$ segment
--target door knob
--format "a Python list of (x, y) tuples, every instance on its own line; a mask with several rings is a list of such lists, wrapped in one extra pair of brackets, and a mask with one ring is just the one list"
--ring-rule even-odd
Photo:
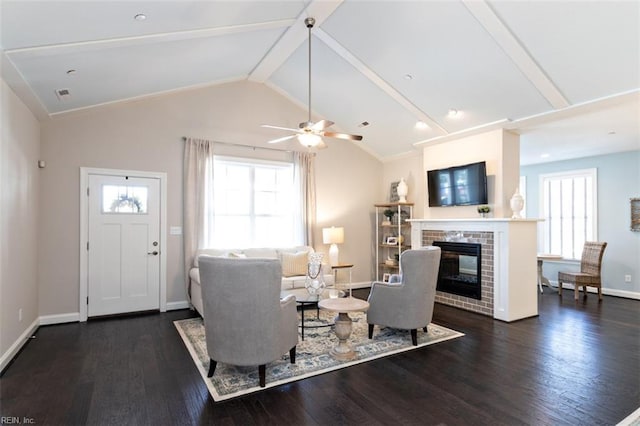
[(153, 255), (155, 256), (159, 254), (159, 253), (158, 251), (154, 251), (152, 252), (148, 252), (148, 254)]

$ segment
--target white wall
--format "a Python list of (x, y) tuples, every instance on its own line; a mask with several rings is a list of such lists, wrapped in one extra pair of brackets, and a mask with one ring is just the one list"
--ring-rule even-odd
[[(461, 165), (482, 161), (486, 161), (488, 180), (488, 203), (491, 208), (491, 216), (497, 218), (510, 217), (512, 213), (509, 206), (509, 201), (519, 184), (519, 136), (504, 130), (500, 129), (492, 131), (424, 147), (424, 174), (429, 170)], [(428, 207), (428, 196), (425, 200), (424, 218), (472, 218), (478, 216), (477, 206), (433, 207)]]
[[(1, 105), (0, 114), (1, 131), (0, 148), (0, 254), (1, 261), (0, 274), (0, 355), (2, 355), (1, 369), (19, 347), (38, 317), (37, 265), (38, 261), (37, 250), (38, 216), (40, 211), (39, 194), (40, 171), (37, 166), (40, 151), (40, 126), (33, 115), (4, 82), (0, 80)], [(22, 309), (22, 319), (20, 322), (18, 312)]]
[[(354, 264), (352, 280), (357, 283), (370, 282), (372, 278), (373, 263), (372, 246), (374, 231), (373, 205), (379, 201), (379, 190), (381, 183), (381, 163), (350, 142), (346, 141), (330, 140), (328, 149), (321, 151), (316, 158), (317, 200), (318, 211), (317, 222), (318, 228), (315, 233), (316, 249), (328, 253), (329, 246), (322, 244), (322, 227), (343, 226), (345, 234), (345, 243), (339, 246), (340, 262)], [(340, 279), (347, 279), (343, 274)]]
[[(53, 119), (42, 126), (42, 158), (49, 163), (43, 174), (41, 205), (46, 214), (41, 217), (39, 282), (40, 292), (40, 315), (51, 315), (78, 312), (79, 280), (79, 167), (127, 169), (166, 172), (168, 179), (167, 226), (182, 226), (182, 176), (183, 136), (190, 136), (237, 144), (263, 145), (266, 140), (284, 135), (273, 130), (259, 128), (264, 123), (294, 127), (306, 118), (306, 112), (264, 85), (246, 82), (238, 82), (118, 105), (97, 108), (93, 110)], [(317, 159), (317, 197), (319, 209), (319, 227), (332, 224), (345, 226), (345, 244), (341, 246), (342, 259), (356, 264), (353, 281), (368, 280), (371, 259), (368, 252), (371, 239), (368, 222), (360, 219), (378, 198), (380, 162), (346, 141), (328, 141), (329, 148), (319, 152)], [(168, 235), (167, 254), (167, 303), (185, 300), (183, 277), (182, 237)], [(322, 250), (321, 233), (318, 229), (318, 249)], [(260, 150), (247, 150), (253, 155), (260, 155)]]

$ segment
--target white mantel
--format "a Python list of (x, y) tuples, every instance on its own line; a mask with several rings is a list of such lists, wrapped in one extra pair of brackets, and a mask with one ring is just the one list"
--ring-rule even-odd
[(422, 247), (422, 234), (424, 230), (439, 231), (492, 232), (494, 237), (493, 259), (494, 283), (493, 318), (509, 322), (538, 315), (537, 274), (537, 224), (540, 219), (476, 218), (472, 219), (411, 219), (412, 231), (411, 241), (413, 249)]

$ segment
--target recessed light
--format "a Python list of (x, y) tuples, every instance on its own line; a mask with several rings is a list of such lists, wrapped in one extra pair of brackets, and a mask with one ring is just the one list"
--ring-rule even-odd
[(609, 130), (608, 135), (615, 135), (616, 133), (616, 131), (610, 131)]
[(449, 110), (447, 116), (450, 118), (461, 118), (462, 116), (462, 111), (452, 108), (450, 109)]
[(429, 125), (425, 122), (420, 120), (416, 122), (415, 127), (417, 129), (424, 130), (429, 128)]
[(134, 19), (137, 21), (143, 21), (147, 19), (147, 16), (144, 14), (143, 13), (139, 13), (134, 16)]
[(361, 122), (363, 123), (358, 124), (358, 127), (363, 128), (361, 127), (366, 127), (370, 125), (370, 123), (366, 121)]
[(540, 155), (540, 158), (549, 158), (550, 156), (550, 154), (546, 153), (544, 153)]
[(70, 69), (66, 71), (66, 74), (69, 75), (74, 75), (78, 72), (74, 69)]
[(413, 78), (414, 77), (410, 74), (405, 74), (404, 77), (406, 80), (412, 80)]

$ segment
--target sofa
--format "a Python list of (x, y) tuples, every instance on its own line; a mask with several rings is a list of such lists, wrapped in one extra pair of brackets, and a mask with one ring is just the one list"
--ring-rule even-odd
[[(284, 248), (259, 248), (237, 249), (200, 249), (195, 255), (193, 267), (189, 270), (191, 303), (201, 316), (203, 313), (203, 305), (199, 266), (199, 257), (204, 256), (224, 257), (233, 258), (263, 258), (276, 259), (280, 260), (282, 268), (282, 273), (281, 290), (289, 290), (297, 288), (304, 288), (309, 254), (314, 252), (313, 248), (309, 246), (295, 246)], [(334, 284), (334, 276), (329, 265), (323, 264), (323, 275), (326, 285), (330, 286)]]

